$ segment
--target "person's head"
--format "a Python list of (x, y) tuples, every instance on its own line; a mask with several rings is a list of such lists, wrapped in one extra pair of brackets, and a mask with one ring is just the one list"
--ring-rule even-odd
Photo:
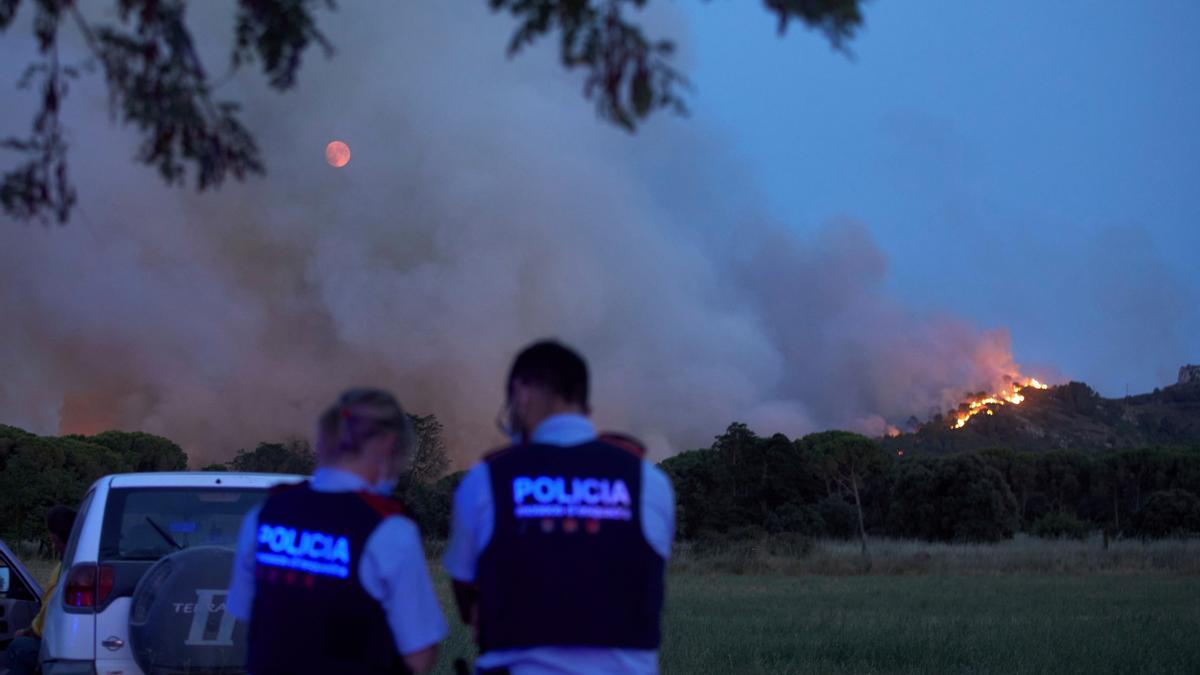
[(61, 556), (65, 550), (67, 541), (75, 521), (76, 511), (64, 505), (56, 505), (47, 510), (47, 526), (52, 544), (56, 553)]
[(568, 413), (588, 414), (590, 410), (588, 400), (589, 386), (587, 365), (582, 357), (572, 349), (556, 341), (540, 341), (526, 348), (517, 355), (510, 370), (506, 384), (506, 407), (501, 419), (508, 434), (525, 438), (545, 419), (555, 414)]
[(321, 466), (343, 469), (358, 475), (381, 491), (390, 493), (402, 471), (416, 441), (412, 424), (407, 414), (390, 393), (375, 389), (353, 389), (345, 392), (320, 418), (318, 425), (318, 461)]

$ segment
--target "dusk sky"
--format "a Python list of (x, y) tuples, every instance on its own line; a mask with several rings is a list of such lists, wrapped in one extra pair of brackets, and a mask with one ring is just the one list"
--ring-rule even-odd
[(774, 215), (800, 230), (844, 214), (866, 221), (891, 263), (890, 282), (911, 305), (951, 310), (988, 326), (1009, 326), (1017, 362), (1054, 369), (1063, 377), (1087, 381), (1110, 397), (1172, 383), (1182, 362), (1200, 362), (1200, 42), (1200, 3), (1183, 0), (1143, 3), (1069, 1), (1004, 3), (919, 1), (866, 3), (866, 27), (851, 43), (852, 58), (832, 50), (820, 35), (793, 26), (784, 39), (774, 39), (775, 20), (754, 2), (686, 3), (695, 41), (693, 118), (728, 136), (760, 185)]
[[(216, 92), (245, 104), (245, 122), (261, 146), (268, 174), (202, 194), (165, 186), (153, 170), (132, 161), (139, 138), (111, 120), (102, 77), (93, 74), (74, 84), (64, 112), (80, 206), (66, 227), (0, 223), (0, 421), (44, 434), (139, 428), (177, 439), (195, 457), (226, 458), (249, 443), (306, 434), (316, 413), (346, 385), (392, 387), (415, 412), (438, 414), (461, 459), (497, 441), (493, 420), (509, 358), (528, 341), (554, 335), (580, 347), (595, 369), (596, 411), (602, 423), (644, 435), (657, 456), (707, 443), (736, 419), (765, 434), (844, 428), (874, 434), (957, 407), (965, 393), (994, 388), (1017, 375), (1088, 382), (1110, 397), (1172, 384), (1181, 364), (1200, 362), (1200, 102), (1200, 3), (868, 1), (865, 26), (841, 54), (822, 35), (794, 25), (784, 38), (759, 1), (651, 3), (646, 30), (679, 41), (678, 67), (694, 82), (685, 119), (662, 113), (631, 135), (600, 119), (581, 93), (582, 74), (561, 69), (552, 39), (510, 60), (503, 55), (514, 25), (478, 0), (381, 4), (371, 12), (348, 2), (318, 16), (337, 53), (308, 52), (295, 90), (274, 93), (252, 67), (233, 74)], [(231, 20), (228, 5), (189, 4), (200, 52), (213, 73), (227, 73)], [(14, 83), (35, 52), (28, 11), (0, 40), (0, 82)], [(12, 88), (0, 108), (0, 136), (27, 134), (36, 98)], [(325, 164), (324, 147), (333, 138), (348, 142), (353, 158), (342, 170)], [(64, 39), (64, 62), (84, 57), (72, 28)], [(96, 21), (113, 20), (110, 3), (87, 6)]]

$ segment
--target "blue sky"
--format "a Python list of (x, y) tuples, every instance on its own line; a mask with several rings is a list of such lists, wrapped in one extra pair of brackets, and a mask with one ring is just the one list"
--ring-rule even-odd
[(1087, 381), (1110, 396), (1169, 384), (1182, 361), (1200, 362), (1200, 42), (1200, 2), (1027, 2), (1021, 3), (937, 2), (868, 2), (865, 28), (851, 44), (852, 58), (835, 52), (819, 34), (795, 27), (779, 40), (773, 18), (754, 2), (686, 3), (692, 30), (693, 118), (727, 135), (764, 193), (769, 212), (793, 228), (809, 229), (838, 216), (865, 221), (890, 259), (889, 283), (909, 306), (964, 315), (986, 327), (1009, 327), (1018, 362)]

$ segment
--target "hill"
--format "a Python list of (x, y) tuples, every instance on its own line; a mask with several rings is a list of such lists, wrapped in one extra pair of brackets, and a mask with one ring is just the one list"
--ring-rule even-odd
[(1020, 405), (990, 405), (990, 414), (975, 415), (960, 429), (951, 428), (952, 417), (935, 416), (914, 431), (884, 440), (884, 447), (895, 453), (916, 454), (941, 454), (1001, 447), (1019, 451), (1044, 451), (1056, 449), (1072, 449), (1088, 451), (1159, 446), (1200, 446), (1200, 381), (1186, 381), (1145, 394), (1116, 399), (1106, 399), (1082, 382), (1072, 382), (1039, 390), (1030, 388), (1022, 390), (1025, 399)]

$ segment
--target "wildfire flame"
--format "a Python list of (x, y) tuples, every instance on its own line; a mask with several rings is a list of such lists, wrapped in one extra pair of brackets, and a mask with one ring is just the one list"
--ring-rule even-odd
[(1025, 401), (1025, 396), (1021, 394), (1022, 390), (1029, 388), (1038, 389), (1049, 389), (1047, 385), (1034, 378), (1027, 378), (1021, 383), (1014, 381), (1011, 386), (996, 393), (969, 399), (954, 412), (955, 418), (951, 428), (956, 429), (963, 428), (971, 418), (978, 414), (983, 413), (994, 415), (993, 408), (1009, 404), (1018, 405)]

